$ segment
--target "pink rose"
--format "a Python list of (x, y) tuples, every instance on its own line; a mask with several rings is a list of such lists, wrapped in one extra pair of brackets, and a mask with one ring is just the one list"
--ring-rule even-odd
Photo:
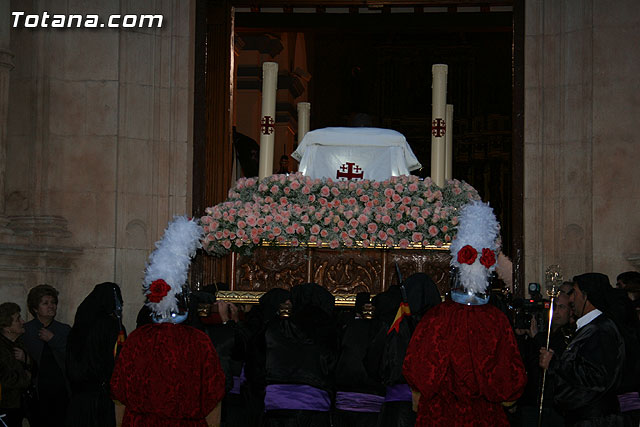
[(405, 249), (409, 246), (409, 242), (408, 240), (403, 238), (399, 242), (399, 246), (404, 249)]
[(330, 194), (330, 189), (326, 185), (322, 187), (320, 191), (322, 196), (324, 197), (328, 197)]
[(320, 235), (322, 238), (326, 238), (328, 235), (328, 231), (323, 229), (320, 231)]
[(349, 225), (353, 228), (357, 228), (359, 224), (359, 223), (356, 219), (352, 219), (349, 221)]
[(428, 230), (430, 236), (436, 236), (438, 233), (438, 228), (435, 226), (433, 225), (429, 227)]
[(389, 215), (386, 215), (382, 216), (382, 222), (385, 224), (389, 224), (391, 223), (391, 219)]
[(423, 237), (423, 234), (419, 232), (414, 232), (412, 235), (412, 239), (414, 242), (418, 242), (422, 241)]
[(339, 247), (339, 242), (335, 239), (333, 239), (330, 243), (330, 248), (335, 249)]
[(367, 231), (371, 234), (375, 233), (376, 232), (378, 227), (377, 224), (373, 223), (369, 223), (367, 227)]
[(315, 224), (310, 229), (311, 234), (316, 235), (320, 233), (320, 229), (319, 225)]
[(273, 194), (277, 194), (279, 190), (278, 186), (274, 185), (273, 185), (270, 190), (271, 193)]

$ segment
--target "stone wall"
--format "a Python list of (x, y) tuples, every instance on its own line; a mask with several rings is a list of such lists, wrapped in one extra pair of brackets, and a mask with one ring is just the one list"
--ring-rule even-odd
[(527, 283), (544, 281), (544, 269), (551, 264), (558, 264), (563, 268), (566, 280), (582, 272), (597, 271), (608, 274), (613, 283), (620, 272), (639, 268), (636, 255), (640, 250), (640, 222), (636, 219), (640, 200), (638, 185), (640, 177), (638, 141), (634, 120), (640, 113), (640, 93), (636, 76), (640, 70), (640, 56), (635, 48), (640, 40), (640, 34), (633, 29), (640, 23), (640, 11), (633, 0), (618, 2), (599, 0), (526, 0), (525, 79), (525, 272)]
[[(173, 215), (191, 213), (194, 1), (174, 0), (164, 1), (104, 0), (76, 1), (35, 0), (30, 2), (11, 1), (11, 10), (37, 14), (97, 14), (104, 22), (112, 14), (163, 14), (162, 28), (82, 29), (25, 28), (11, 29), (10, 36), (15, 67), (10, 73), (8, 128), (6, 150), (5, 214), (8, 224), (0, 238), (0, 262), (1, 300), (9, 299), (25, 301), (28, 288), (47, 281), (61, 291), (59, 319), (71, 323), (77, 306), (97, 282), (114, 281), (121, 286), (125, 304), (125, 325), (131, 330), (143, 301), (140, 284), (148, 254)], [(16, 271), (14, 259), (22, 259), (20, 249), (32, 248), (34, 261)], [(50, 247), (48, 265), (43, 259), (43, 246)]]

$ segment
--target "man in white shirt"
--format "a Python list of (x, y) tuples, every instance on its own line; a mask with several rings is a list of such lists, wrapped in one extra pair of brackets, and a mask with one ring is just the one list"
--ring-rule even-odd
[(616, 395), (616, 389), (621, 380), (625, 351), (624, 341), (615, 323), (607, 315), (613, 289), (610, 284), (607, 276), (599, 273), (587, 273), (573, 278), (573, 290), (569, 292), (570, 301), (577, 319), (577, 329), (576, 334), (559, 360), (553, 358), (553, 353), (543, 348), (540, 352), (540, 366), (549, 370), (550, 376), (553, 380), (555, 404), (563, 411), (567, 425), (594, 426), (614, 426), (621, 425), (622, 420)]

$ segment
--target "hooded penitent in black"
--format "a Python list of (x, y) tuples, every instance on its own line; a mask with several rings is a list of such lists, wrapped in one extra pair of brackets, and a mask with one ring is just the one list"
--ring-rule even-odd
[[(399, 301), (396, 307), (395, 316), (389, 325), (379, 333), (377, 340), (384, 343), (381, 347), (378, 368), (380, 379), (387, 387), (387, 394), (385, 403), (380, 414), (378, 426), (400, 427), (413, 426), (416, 416), (412, 409), (409, 388), (402, 374), (402, 367), (406, 351), (416, 326), (426, 311), (441, 302), (441, 298), (435, 282), (425, 273), (416, 273), (406, 279), (402, 285), (406, 298), (403, 302), (408, 305), (410, 313), (403, 316), (398, 312)], [(397, 296), (393, 299), (397, 301)]]
[[(333, 314), (334, 298), (327, 290), (313, 282), (295, 286), (291, 290), (292, 313), (290, 318), (277, 319), (268, 324), (264, 337), (266, 358), (265, 365), (265, 377), (267, 386), (265, 398), (265, 426), (293, 426), (304, 425), (309, 427), (330, 425), (330, 404), (326, 405), (333, 389), (333, 375), (337, 354), (337, 345), (335, 325)], [(306, 403), (311, 403), (307, 409), (299, 408)], [(304, 394), (304, 399), (297, 398)], [(323, 406), (315, 402), (323, 402)]]
[(106, 282), (97, 285), (78, 307), (73, 326), (68, 336), (66, 362), (67, 374), (72, 393), (67, 416), (67, 426), (94, 426), (98, 427), (115, 426), (115, 407), (110, 397), (109, 384), (114, 366), (114, 351), (121, 325), (116, 308), (118, 304), (122, 308), (122, 297), (118, 284)]

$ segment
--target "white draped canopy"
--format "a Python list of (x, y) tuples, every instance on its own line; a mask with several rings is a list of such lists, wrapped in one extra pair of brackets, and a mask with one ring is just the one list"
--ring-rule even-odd
[(361, 128), (331, 127), (314, 130), (307, 133), (292, 156), (300, 162), (299, 169), (304, 175), (315, 178), (350, 179), (364, 179), (382, 181), (394, 176), (405, 175), (421, 166), (403, 135), (395, 130), (375, 128)]

